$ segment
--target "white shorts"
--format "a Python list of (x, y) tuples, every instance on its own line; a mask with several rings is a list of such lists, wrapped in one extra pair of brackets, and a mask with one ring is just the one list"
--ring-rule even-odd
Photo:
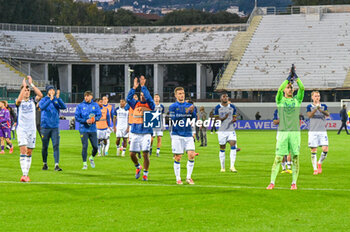
[(118, 138), (127, 138), (129, 137), (129, 133), (125, 131), (128, 129), (121, 128), (123, 129), (118, 129), (117, 127), (116, 136)]
[(135, 152), (148, 151), (150, 150), (151, 138), (151, 134), (137, 134), (133, 133), (131, 138), (130, 139), (130, 152)]
[(153, 130), (153, 137), (160, 136), (162, 137), (163, 135), (163, 131), (161, 130)]
[(131, 132), (129, 132), (128, 134), (129, 140), (129, 142), (130, 144), (133, 136), (133, 133)]
[(107, 139), (109, 139), (110, 133), (108, 129), (104, 130), (97, 130), (97, 138), (102, 140)]
[(236, 135), (235, 131), (227, 132), (220, 132), (219, 130), (218, 135), (219, 145), (224, 145), (229, 141), (236, 141), (237, 139), (236, 140)]
[(309, 131), (308, 136), (308, 146), (311, 148), (315, 148), (321, 146), (328, 146), (328, 138), (327, 133), (326, 131), (322, 132), (317, 132)]
[(18, 147), (25, 146), (28, 148), (33, 149), (35, 148), (36, 138), (36, 130), (26, 131), (27, 130), (22, 130), (18, 128), (17, 130), (17, 134), (18, 146), (20, 146)]
[(172, 149), (173, 154), (182, 154), (185, 152), (189, 151), (193, 151), (195, 150), (195, 146), (193, 137), (185, 137), (176, 135), (172, 135), (171, 137)]

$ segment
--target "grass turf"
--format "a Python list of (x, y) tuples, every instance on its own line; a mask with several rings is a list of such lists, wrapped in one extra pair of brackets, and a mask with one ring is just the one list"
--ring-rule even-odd
[[(349, 227), (350, 184), (348, 168), (350, 164), (347, 142), (349, 137), (344, 134), (338, 135), (333, 131), (329, 132), (330, 149), (329, 154), (323, 165), (324, 171), (320, 176), (313, 176), (309, 150), (307, 146), (307, 132), (302, 132), (300, 171), (297, 191), (290, 191), (291, 174), (279, 174), (276, 184), (277, 189), (270, 191), (264, 189), (269, 183), (271, 168), (274, 158), (276, 131), (237, 131), (238, 145), (243, 150), (237, 153), (236, 167), (239, 173), (220, 173), (217, 135), (208, 133), (208, 147), (200, 147), (196, 142), (196, 150), (201, 154), (196, 158), (193, 176), (196, 185), (176, 186), (175, 181), (169, 134), (165, 133), (160, 157), (155, 157), (155, 145), (150, 167), (149, 182), (134, 179), (135, 169), (127, 153), (127, 157), (115, 157), (115, 136), (111, 138), (110, 156), (106, 157), (96, 157), (96, 169), (82, 170), (81, 147), (79, 133), (75, 131), (61, 131), (61, 143), (60, 147), (62, 172), (53, 172), (53, 160), (51, 144), (49, 151), (49, 171), (42, 171), (41, 140), (37, 141), (37, 147), (34, 151), (32, 166), (30, 172), (31, 183), (20, 183), (19, 150), (16, 146), (14, 154), (0, 155), (0, 231), (283, 231), (347, 231)], [(187, 157), (183, 157), (181, 164), (181, 176), (185, 180)], [(227, 148), (226, 157), (226, 170), (229, 170), (229, 152)]]

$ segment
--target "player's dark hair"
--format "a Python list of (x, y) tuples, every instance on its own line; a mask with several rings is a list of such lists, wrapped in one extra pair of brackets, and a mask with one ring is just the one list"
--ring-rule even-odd
[(105, 97), (108, 99), (109, 99), (107, 95), (103, 96), (102, 96), (101, 100), (102, 99)]
[[(20, 89), (22, 90), (24, 87), (22, 84)], [(29, 89), (29, 86), (27, 84), (26, 89)]]
[(225, 91), (223, 92), (221, 92), (220, 97), (224, 96), (222, 95), (227, 95), (229, 94)]
[(154, 97), (157, 96), (161, 97), (160, 96), (160, 95), (156, 93), (155, 95), (154, 93)]

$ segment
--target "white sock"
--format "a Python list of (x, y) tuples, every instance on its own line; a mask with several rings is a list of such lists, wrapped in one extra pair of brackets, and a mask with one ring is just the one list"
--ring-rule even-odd
[(286, 162), (281, 162), (282, 168), (284, 170), (286, 170)]
[(115, 155), (119, 156), (120, 154), (120, 148), (119, 150), (120, 146), (118, 144), (117, 147), (117, 154)]
[(221, 169), (225, 169), (225, 150), (220, 150), (219, 155), (221, 167)]
[(102, 146), (100, 142), (98, 145), (98, 155), (102, 154), (101, 153), (101, 146)]
[(21, 154), (20, 157), (20, 164), (23, 175), (24, 176), (25, 176), (29, 173), (27, 173), (26, 159), (26, 155)]
[(322, 152), (319, 160), (319, 163), (322, 164), (325, 159), (326, 159), (327, 155), (328, 152)]
[(160, 153), (160, 148), (157, 148), (157, 155), (161, 154)]
[(108, 139), (106, 145), (105, 144), (105, 148), (104, 152), (107, 153), (108, 153), (110, 145), (110, 139)]
[(126, 148), (123, 148), (122, 155), (120, 155), (124, 157), (125, 156)]
[(181, 180), (180, 171), (181, 170), (180, 167), (180, 162), (174, 161), (174, 172), (176, 177), (176, 181)]
[(26, 156), (26, 168), (27, 172), (26, 175), (30, 174), (29, 173), (29, 172), (31, 165), (32, 160), (32, 156)]
[(230, 158), (231, 168), (235, 166), (236, 156), (236, 148), (234, 145), (232, 148), (231, 146), (230, 154)]
[(317, 157), (316, 153), (312, 153), (311, 156), (312, 165), (314, 170), (317, 170)]
[(291, 169), (291, 161), (287, 161), (287, 168), (290, 169)]
[(186, 179), (191, 179), (192, 171), (193, 173), (194, 164), (194, 160), (188, 160), (187, 165), (187, 175)]

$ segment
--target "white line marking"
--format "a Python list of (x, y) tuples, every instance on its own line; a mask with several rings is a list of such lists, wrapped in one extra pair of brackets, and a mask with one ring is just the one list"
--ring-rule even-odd
[[(24, 183), (17, 181), (0, 181), (0, 184), (19, 184), (42, 185), (80, 185), (103, 186), (133, 186), (148, 187), (146, 186), (155, 187), (187, 187), (194, 188), (192, 187), (199, 188), (217, 188), (240, 189), (258, 189), (262, 190), (266, 188), (267, 187), (247, 186), (236, 186), (232, 185), (232, 186), (209, 185), (187, 185), (179, 186), (175, 184), (154, 184), (146, 183), (142, 184), (128, 183), (107, 183), (75, 182), (36, 182)], [(350, 189), (339, 189), (319, 188), (300, 188), (296, 191), (300, 190), (303, 191), (339, 191), (350, 192)], [(275, 187), (275, 189), (285, 190), (289, 190), (291, 188), (283, 187)]]

